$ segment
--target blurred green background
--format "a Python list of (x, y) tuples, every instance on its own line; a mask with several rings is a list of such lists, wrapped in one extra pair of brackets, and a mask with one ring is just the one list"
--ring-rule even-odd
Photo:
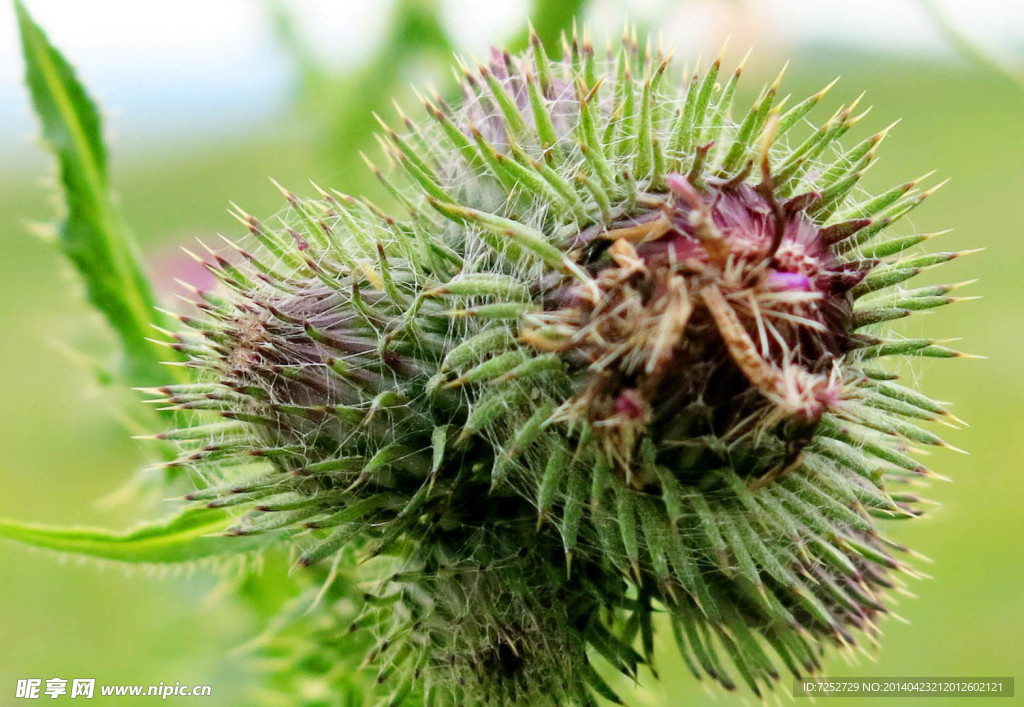
[[(751, 4), (693, 2), (692, 22), (661, 27), (666, 44), (676, 44), (676, 62), (689, 63), (733, 33), (727, 64), (755, 45), (746, 84), (747, 97), (787, 58), (793, 59), (785, 86), (796, 95), (810, 93), (841, 73), (830, 106), (866, 90), (874, 110), (849, 139), (859, 139), (902, 117), (865, 182), (869, 191), (907, 180), (931, 169), (954, 180), (903, 225), (923, 232), (954, 228), (931, 245), (942, 250), (983, 247), (987, 250), (941, 269), (943, 281), (982, 279), (963, 293), (985, 297), (916, 319), (913, 327), (939, 337), (961, 337), (958, 347), (989, 358), (930, 362), (914, 370), (931, 396), (948, 401), (972, 427), (946, 436), (970, 455), (938, 450), (929, 463), (954, 483), (935, 482), (929, 494), (943, 506), (922, 520), (889, 528), (893, 536), (935, 560), (918, 566), (935, 579), (911, 582), (917, 598), (901, 598), (897, 611), (908, 623), (886, 620), (882, 648), (853, 663), (835, 655), (826, 674), (834, 676), (1024, 676), (1024, 433), (1024, 233), (1020, 223), (1024, 199), (1024, 76), (999, 73), (973, 53), (841, 42), (809, 32), (774, 35)], [(355, 60), (332, 63), (308, 48), (299, 13), (260, 5), (269, 49), (278, 69), (271, 77), (283, 98), (236, 130), (210, 106), (210, 132), (194, 128), (171, 139), (138, 123), (151, 118), (123, 110), (107, 120), (116, 189), (151, 270), (165, 283), (171, 273), (191, 276), (175, 246), (240, 231), (225, 209), (228, 199), (261, 216), (277, 212), (282, 202), (267, 176), (306, 194), (308, 179), (344, 190), (375, 192), (356, 150), (373, 152), (371, 109), (391, 115), (387, 96), (407, 96), (409, 80), (448, 86), (447, 56), (460, 34), (451, 30), (451, 2), (441, 14), (428, 2), (401, 2), (377, 23), (378, 41)], [(82, 356), (106, 357), (113, 340), (84, 302), (79, 284), (53, 247), (30, 233), (30, 222), (53, 219), (49, 157), (24, 149), (28, 137), (1, 122), (5, 155), (0, 161), (0, 340), (2, 479), (0, 517), (118, 527), (161, 512), (161, 502), (139, 508), (96, 503), (125, 483), (146, 459), (144, 443), (130, 440), (118, 409), (133, 398), (100, 386)], [(216, 577), (203, 567), (166, 574), (67, 560), (5, 542), (0, 545), (0, 704), (12, 703), (18, 678), (95, 677), (99, 682), (212, 684), (213, 694), (203, 705), (241, 705), (255, 680), (250, 666), (229, 652), (257, 630), (242, 607), (210, 596)], [(757, 702), (705, 689), (691, 678), (667, 641), (657, 664), (662, 682), (624, 695), (633, 704), (662, 705)], [(501, 18), (473, 41), (517, 41), (525, 24), (525, 8), (495, 10)], [(627, 4), (599, 3), (583, 10), (596, 21), (596, 35), (619, 30)], [(537, 3), (533, 10), (547, 31), (564, 23), (577, 3)], [(40, 20), (60, 47), (59, 12), (39, 1)], [(675, 5), (644, 2), (637, 12), (641, 21), (674, 11)], [(700, 38), (699, 47), (681, 44), (672, 29)], [(921, 30), (943, 36), (915, 6)], [(126, 36), (139, 30), (127, 22), (115, 28)], [(889, 4), (875, 4), (881, 27)], [(971, 698), (949, 698), (942, 704), (971, 704)], [(849, 7), (851, 23), (866, 10)], [(27, 115), (25, 93), (15, 96)]]

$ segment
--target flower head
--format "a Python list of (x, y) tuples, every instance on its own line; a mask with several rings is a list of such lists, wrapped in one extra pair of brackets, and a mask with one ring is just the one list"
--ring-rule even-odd
[(467, 70), (459, 106), (424, 98), (429, 125), (403, 117), (401, 131), (386, 127), (382, 141), (394, 172), (375, 171), (403, 210), (394, 216), (366, 200), (326, 191), (308, 201), (290, 194), (281, 229), (239, 212), (254, 244), (208, 263), (225, 287), (199, 296), (200, 314), (174, 344), (202, 373), (202, 383), (165, 388), (167, 403), (197, 412), (197, 425), (165, 434), (182, 443), (181, 463), (208, 483), (191, 497), (199, 503), (246, 508), (233, 531), (242, 534), (297, 528), (307, 566), (352, 546), (371, 559), (363, 569), (378, 582), (362, 622), (380, 639), (369, 656), (392, 687), (439, 703), (560, 704), (613, 694), (589, 662), (595, 652), (630, 676), (652, 655), (655, 610), (665, 611), (689, 668), (730, 688), (738, 677), (757, 693), (778, 681), (780, 665), (799, 675), (818, 669), (822, 646), (875, 634), (887, 591), (908, 568), (875, 519), (917, 515), (915, 499), (893, 488), (928, 471), (907, 453), (911, 444), (944, 444), (917, 421), (942, 417), (944, 409), (873, 365), (885, 355), (954, 356), (929, 340), (902, 339), (885, 329), (888, 320), (950, 301), (947, 288), (903, 289), (902, 281), (957, 254), (900, 255), (924, 236), (888, 236), (886, 228), (927, 197), (912, 181), (872, 198), (856, 188), (885, 131), (845, 149), (836, 142), (860, 117), (847, 105), (801, 138), (792, 138), (827, 89), (785, 109), (774, 107), (778, 81), (765, 88), (747, 112), (731, 117), (738, 71), (719, 88), (719, 61), (680, 86), (663, 55), (641, 50), (631, 36), (608, 62), (574, 36), (563, 60), (550, 61), (537, 41), (527, 57), (495, 52), (490, 65)]

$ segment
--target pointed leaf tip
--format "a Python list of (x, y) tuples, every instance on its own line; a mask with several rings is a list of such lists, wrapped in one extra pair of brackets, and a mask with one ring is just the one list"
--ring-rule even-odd
[(232, 518), (224, 512), (201, 509), (187, 509), (173, 517), (145, 523), (123, 532), (92, 528), (68, 526), (64, 527), (23, 523), (10, 520), (0, 520), (0, 536), (37, 547), (64, 553), (133, 564), (175, 564), (191, 562), (219, 555), (249, 552), (265, 547), (273, 540), (273, 536), (252, 536), (244, 539), (227, 537), (221, 534), (229, 527)]

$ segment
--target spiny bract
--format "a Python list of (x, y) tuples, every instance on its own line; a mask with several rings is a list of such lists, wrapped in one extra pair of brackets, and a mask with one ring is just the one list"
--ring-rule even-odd
[(919, 500), (899, 485), (930, 474), (907, 450), (944, 443), (918, 421), (951, 418), (942, 407), (874, 365), (885, 356), (956, 357), (932, 341), (889, 333), (888, 321), (951, 302), (950, 285), (905, 289), (904, 281), (959, 254), (902, 255), (927, 235), (888, 236), (886, 229), (929, 196), (913, 180), (873, 197), (857, 187), (887, 130), (844, 149), (838, 141), (859, 119), (856, 100), (815, 126), (805, 118), (829, 88), (784, 108), (776, 102), (779, 80), (764, 88), (748, 110), (733, 117), (731, 105), (740, 69), (719, 84), (720, 60), (680, 82), (661, 51), (641, 50), (633, 34), (606, 60), (597, 59), (588, 41), (567, 40), (565, 58), (551, 61), (537, 40), (524, 58), (496, 51), (488, 65), (463, 70), (461, 103), (424, 98), (427, 120), (384, 129), (380, 144), (395, 169), (390, 177), (370, 165), (403, 210), (391, 216), (366, 200), (320, 189), (317, 200), (292, 195), (277, 227), (238, 211), (256, 247), (208, 263), (225, 287), (198, 296), (200, 313), (172, 343), (200, 372), (200, 383), (161, 388), (163, 402), (196, 413), (196, 425), (167, 432), (203, 487), (190, 498), (214, 506), (240, 506), (237, 534), (279, 532), (302, 547), (306, 566), (355, 547), (378, 580), (356, 623), (378, 638), (369, 656), (395, 703), (407, 696), (428, 704), (588, 704), (614, 693), (590, 662), (598, 656), (629, 677), (652, 658), (655, 624), (671, 626), (688, 669), (732, 689), (739, 679), (758, 695), (779, 681), (779, 666), (801, 676), (818, 670), (824, 647), (874, 639), (888, 592), (911, 570), (896, 555), (905, 550), (879, 534), (875, 520), (917, 516)]

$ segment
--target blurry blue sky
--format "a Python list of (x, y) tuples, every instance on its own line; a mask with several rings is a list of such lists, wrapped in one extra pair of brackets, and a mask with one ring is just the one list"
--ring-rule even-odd
[[(76, 66), (107, 112), (108, 130), (120, 146), (157, 137), (172, 144), (202, 134), (212, 138), (237, 131), (275, 115), (287, 102), (292, 68), (274, 41), (265, 1), (255, 0), (176, 0), (172, 2), (141, 2), (130, 0), (25, 0), (29, 9)], [(814, 0), (596, 0), (589, 9), (597, 36), (618, 30), (626, 12), (636, 20), (660, 18), (664, 38), (688, 57), (715, 50), (727, 34), (733, 47), (753, 46), (758, 53), (784, 54), (794, 46), (813, 44), (882, 49), (893, 52), (951, 53), (915, 0), (859, 0), (855, 3)], [(392, 4), (387, 0), (293, 0), (289, 3), (316, 52), (338, 67), (360, 61), (380, 37)], [(35, 130), (21, 83), (21, 67), (13, 9), (0, 7), (0, 150), (7, 169), (30, 158)], [(1024, 3), (1014, 0), (936, 0), (957, 24), (994, 52), (1019, 57), (1024, 43)], [(475, 0), (445, 0), (446, 22), (457, 44), (478, 55), (520, 22), (529, 4), (527, 0), (504, 0), (486, 3)]]

